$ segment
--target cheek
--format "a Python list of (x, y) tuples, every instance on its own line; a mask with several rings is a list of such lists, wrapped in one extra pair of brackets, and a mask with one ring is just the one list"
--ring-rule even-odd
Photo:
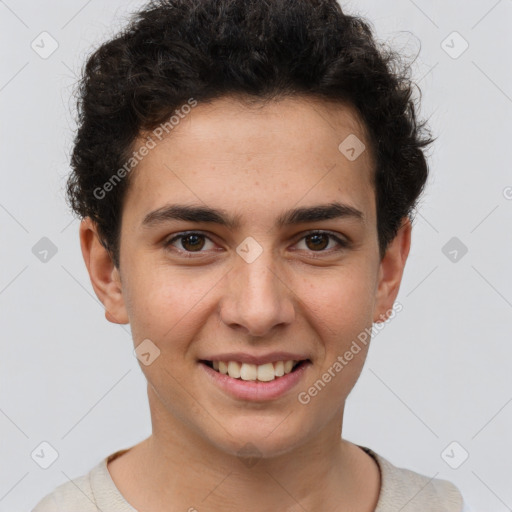
[(208, 314), (211, 306), (208, 297), (224, 274), (218, 271), (202, 272), (197, 268), (172, 268), (168, 266), (157, 267), (153, 262), (149, 271), (142, 265), (130, 269), (131, 277), (127, 290), (129, 297), (128, 303), (130, 322), (135, 341), (147, 338), (153, 339), (164, 348), (172, 339), (174, 348), (179, 339), (185, 340), (189, 338), (187, 331), (192, 335), (200, 324), (196, 319)]
[[(326, 402), (336, 409), (349, 393), (359, 377), (367, 355), (371, 332), (374, 298), (373, 293), (375, 276), (366, 268), (348, 267), (340, 268), (325, 278), (308, 282), (303, 289), (305, 314), (309, 319), (315, 336), (318, 337), (320, 350), (318, 363), (319, 367), (312, 381), (307, 384), (319, 388), (311, 390), (313, 394), (320, 389), (323, 396), (321, 401)], [(315, 384), (320, 377), (326, 387), (321, 383)]]
[(316, 418), (319, 423), (328, 421), (341, 412), (341, 408), (360, 376), (368, 351), (370, 338), (367, 333), (371, 332), (372, 312), (371, 280), (365, 280), (363, 276), (355, 272), (348, 276), (339, 271), (332, 279), (326, 279), (321, 286), (308, 286), (309, 297), (305, 305), (312, 313), (309, 317), (319, 348), (322, 352), (318, 354), (317, 368), (309, 380), (299, 391), (298, 400), (309, 414)]
[(307, 317), (309, 311), (311, 320), (320, 331), (326, 340), (339, 340), (329, 345), (336, 345), (340, 343), (340, 339), (347, 341), (347, 337), (356, 335), (363, 329), (372, 323), (372, 319), (374, 300), (374, 277), (368, 268), (360, 268), (348, 265), (343, 268), (333, 269), (323, 275), (317, 279), (306, 279), (301, 286), (300, 296), (305, 308), (304, 313)]

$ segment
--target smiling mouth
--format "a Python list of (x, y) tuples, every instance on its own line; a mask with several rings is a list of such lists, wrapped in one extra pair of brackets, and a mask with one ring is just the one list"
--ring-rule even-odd
[(240, 380), (262, 382), (269, 382), (280, 378), (290, 373), (295, 372), (299, 367), (312, 362), (308, 359), (299, 361), (292, 360), (284, 361), (278, 361), (261, 365), (245, 363), (241, 363), (234, 361), (216, 361), (200, 360), (201, 363), (220, 373), (228, 376), (234, 379)]

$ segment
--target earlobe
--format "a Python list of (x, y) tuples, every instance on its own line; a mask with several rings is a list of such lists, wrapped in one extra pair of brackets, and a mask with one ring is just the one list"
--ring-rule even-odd
[(88, 217), (81, 221), (79, 232), (82, 253), (89, 275), (94, 290), (98, 298), (105, 307), (105, 316), (108, 321), (119, 324), (127, 324), (129, 321), (124, 301), (123, 293), (118, 269), (114, 265), (109, 253), (101, 243), (95, 223)]
[(412, 227), (409, 218), (404, 218), (396, 236), (389, 245), (384, 256), (380, 262), (379, 275), (373, 321), (378, 324), (385, 321), (391, 313), (393, 305), (398, 294), (407, 258), (410, 250), (411, 240), (411, 233)]

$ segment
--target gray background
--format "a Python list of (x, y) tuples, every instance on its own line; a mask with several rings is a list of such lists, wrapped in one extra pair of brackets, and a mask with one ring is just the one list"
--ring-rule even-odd
[[(344, 433), (349, 440), (372, 448), (395, 464), (456, 483), (474, 510), (503, 512), (512, 509), (512, 393), (510, 325), (512, 309), (512, 171), (512, 115), (512, 1), (368, 0), (342, 3), (347, 12), (369, 17), (379, 37), (412, 58), (421, 47), (412, 71), (422, 90), (422, 117), (430, 117), (430, 127), (439, 138), (429, 153), (432, 174), (415, 223), (412, 248), (398, 300), (404, 308), (375, 338), (362, 377), (348, 400)], [(1, 68), (0, 74), (1, 152), (0, 222), (2, 237), (0, 256), (1, 369), (0, 402), (0, 511), (26, 511), (59, 484), (85, 473), (112, 451), (131, 446), (151, 434), (145, 382), (133, 353), (129, 327), (110, 324), (93, 292), (80, 251), (77, 222), (66, 209), (63, 192), (74, 125), (72, 87), (79, 69), (91, 48), (115, 32), (142, 2), (98, 1), (37, 2), (0, 0)], [(59, 43), (56, 51), (44, 60), (30, 45), (45, 30)], [(31, 251), (46, 236), (58, 250), (44, 262)], [(58, 458), (47, 470), (40, 467), (50, 452), (40, 442), (48, 442), (58, 451)], [(456, 469), (461, 462), (466, 450), (470, 457)], [(469, 250), (462, 257), (461, 243)], [(461, 55), (465, 40), (470, 45)]]

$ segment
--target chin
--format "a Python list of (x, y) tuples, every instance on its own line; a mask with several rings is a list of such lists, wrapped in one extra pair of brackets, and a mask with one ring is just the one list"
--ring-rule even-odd
[(283, 416), (270, 418), (246, 420), (236, 425), (223, 423), (225, 430), (221, 428), (218, 432), (220, 438), (210, 440), (220, 450), (230, 455), (250, 459), (260, 459), (277, 457), (289, 452), (306, 441), (307, 433), (298, 425), (284, 424)]

